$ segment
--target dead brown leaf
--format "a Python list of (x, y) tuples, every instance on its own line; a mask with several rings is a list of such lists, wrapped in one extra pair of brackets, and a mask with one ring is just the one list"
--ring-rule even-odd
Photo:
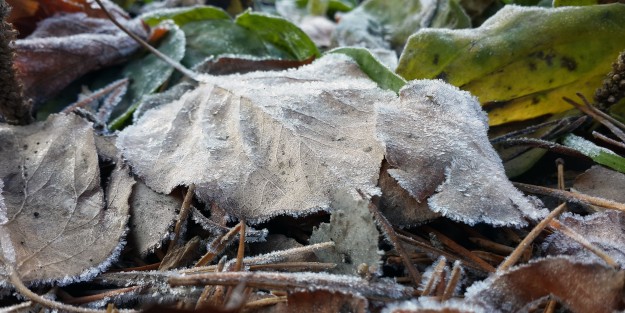
[(625, 285), (625, 272), (616, 270), (598, 263), (589, 263), (565, 257), (557, 257), (536, 260), (524, 265), (518, 266), (508, 271), (493, 275), (483, 282), (479, 282), (470, 287), (465, 296), (467, 302), (476, 304), (486, 308), (486, 311), (509, 312), (521, 312), (536, 301), (543, 299), (550, 295), (554, 296), (564, 305), (573, 312), (611, 312), (625, 308), (623, 301), (623, 289)]
[(128, 214), (128, 194), (118, 191), (118, 185), (129, 176), (119, 171), (114, 172), (107, 191), (106, 211), (103, 191), (100, 185), (99, 167), (91, 125), (74, 115), (51, 115), (47, 121), (24, 126), (11, 126), (0, 123), (0, 177), (5, 184), (3, 194), (5, 201), (7, 222), (0, 227), (9, 235), (15, 254), (15, 268), (25, 282), (57, 281), (63, 284), (91, 278), (105, 268), (120, 250), (120, 238), (125, 233)]

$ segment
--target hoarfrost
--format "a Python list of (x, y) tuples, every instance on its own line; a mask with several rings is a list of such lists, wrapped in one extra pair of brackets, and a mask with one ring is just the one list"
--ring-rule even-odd
[(445, 216), (471, 225), (482, 222), (498, 226), (521, 226), (527, 224), (523, 218), (538, 219), (546, 214), (546, 210), (539, 210), (516, 189), (512, 185), (506, 176), (501, 160), (489, 142), (487, 136), (488, 121), (476, 98), (469, 94), (439, 80), (422, 80), (411, 82), (400, 91), (400, 102), (378, 105), (378, 137), (386, 144), (386, 159), (390, 166), (388, 173), (414, 198), (419, 202), (427, 200), (430, 209)]

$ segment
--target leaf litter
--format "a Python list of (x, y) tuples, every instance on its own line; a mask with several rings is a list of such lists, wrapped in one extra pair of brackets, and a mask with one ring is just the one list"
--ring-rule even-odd
[[(11, 227), (15, 220), (31, 221), (68, 203), (91, 205), (97, 214), (90, 222), (113, 223), (108, 231), (87, 222), (73, 229), (77, 233), (96, 233), (107, 239), (87, 248), (97, 264), (82, 269), (71, 277), (89, 281), (84, 292), (72, 287), (50, 288), (49, 295), (95, 308), (142, 307), (153, 304), (232, 311), (339, 310), (401, 312), (451, 312), (516, 311), (543, 305), (547, 295), (555, 296), (563, 307), (575, 312), (622, 310), (623, 273), (613, 261), (609, 268), (587, 251), (612, 257), (622, 264), (620, 213), (607, 212), (581, 217), (568, 213), (558, 220), (543, 220), (555, 233), (544, 239), (538, 226), (530, 237), (540, 248), (523, 250), (525, 243), (514, 249), (526, 232), (517, 228), (542, 218), (547, 212), (537, 200), (523, 196), (505, 177), (502, 165), (487, 138), (488, 122), (474, 97), (440, 81), (405, 81), (381, 65), (366, 49), (342, 48), (347, 57), (326, 55), (310, 65), (287, 71), (205, 76), (197, 88), (191, 84), (163, 99), (153, 93), (150, 105), (141, 109), (134, 124), (115, 136), (94, 135), (90, 127), (106, 131), (101, 120), (78, 109), (78, 115), (95, 122), (94, 126), (73, 115), (53, 115), (46, 121), (21, 128), (0, 124), (0, 135), (22, 129), (36, 129), (48, 124), (71, 124), (37, 131), (38, 136), (75, 137), (77, 132), (92, 138), (78, 150), (81, 140), (58, 140), (45, 150), (48, 156), (36, 164), (41, 171), (61, 174), (49, 175), (42, 188), (57, 186), (57, 197), (45, 197), (30, 217), (33, 206), (28, 200), (14, 219), (17, 173), (0, 179), (0, 218), (0, 243), (2, 250), (1, 279), (9, 279), (18, 292), (46, 307), (81, 312), (85, 309), (43, 299), (23, 285), (38, 282), (42, 289), (73, 282), (66, 277), (33, 280), (21, 265), (25, 261), (15, 237), (26, 232)], [(179, 218), (175, 237), (170, 234), (170, 227), (181, 202), (173, 194), (198, 184), (195, 201), (184, 201), (193, 221)], [(74, 183), (87, 179), (89, 188), (71, 201), (58, 201), (67, 191), (64, 174), (74, 169)], [(5, 164), (22, 165), (36, 154), (19, 148), (0, 149)], [(207, 247), (216, 264), (189, 267)], [(88, 160), (90, 171), (59, 164), (60, 160)], [(68, 256), (81, 247), (73, 242), (54, 251)], [(115, 271), (90, 279), (114, 260)], [(125, 287), (87, 296), (81, 296), (112, 285)], [(570, 232), (583, 236), (582, 246), (571, 243)], [(353, 263), (340, 275), (326, 273), (348, 263)], [(512, 251), (512, 255), (492, 274), (483, 266), (493, 269)], [(253, 65), (236, 66), (231, 70), (249, 72)], [(22, 181), (29, 181), (31, 164), (27, 164)], [(61, 263), (74, 269), (74, 255)], [(530, 263), (507, 269), (520, 258)], [(245, 256), (259, 246), (264, 254)], [(369, 253), (368, 259), (360, 264), (359, 252)], [(337, 203), (338, 195), (348, 199), (349, 205)], [(269, 66), (284, 66), (277, 60), (268, 60)], [(245, 222), (260, 226), (260, 231), (246, 227)], [(318, 257), (324, 253), (335, 256), (325, 261)], [(167, 251), (160, 246), (173, 236)], [(119, 254), (126, 239), (130, 248)], [(88, 236), (80, 236), (75, 242), (84, 243)], [(586, 259), (576, 261), (562, 254)], [(239, 247), (227, 245), (239, 239)], [(129, 212), (133, 221), (126, 227)], [(28, 135), (15, 135), (13, 141)], [(527, 191), (529, 185), (517, 184)], [(580, 290), (589, 296), (579, 297)]]

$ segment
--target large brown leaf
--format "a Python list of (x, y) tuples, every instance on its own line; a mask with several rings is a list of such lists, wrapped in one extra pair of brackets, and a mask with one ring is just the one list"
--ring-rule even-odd
[(92, 126), (75, 115), (51, 115), (47, 121), (24, 126), (12, 126), (0, 124), (0, 177), (5, 185), (2, 193), (5, 199), (6, 208), (2, 208), (7, 220), (1, 227), (2, 232), (10, 237), (10, 243), (2, 242), (4, 255), (11, 246), (14, 250), (15, 268), (24, 281), (56, 281), (68, 283), (76, 279), (88, 279), (104, 268), (120, 248), (120, 239), (126, 228), (129, 193), (117, 193), (119, 182), (129, 178), (115, 171), (109, 185), (106, 211), (103, 192), (100, 186), (100, 176)]
[(501, 162), (486, 137), (487, 121), (475, 98), (441, 81), (418, 81), (405, 86), (399, 98), (394, 93), (380, 89), (350, 59), (340, 55), (328, 55), (310, 65), (294, 70), (272, 73), (263, 72), (206, 78), (211, 81), (186, 94), (179, 100), (149, 111), (134, 125), (121, 132), (117, 145), (136, 173), (155, 191), (167, 194), (178, 185), (197, 184), (197, 194), (205, 201), (214, 200), (231, 215), (255, 223), (280, 214), (297, 215), (330, 208), (330, 192), (340, 189), (355, 194), (357, 190), (369, 195), (380, 194), (377, 184), (384, 153), (392, 168), (388, 172), (415, 200), (422, 201), (431, 196), (429, 203), (431, 209), (446, 216), (472, 224), (482, 222), (498, 225), (522, 225), (524, 216), (535, 218), (543, 215), (512, 186), (505, 176)]

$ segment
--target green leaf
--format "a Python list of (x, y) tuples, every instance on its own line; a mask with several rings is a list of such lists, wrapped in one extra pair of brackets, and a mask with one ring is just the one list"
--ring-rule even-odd
[[(123, 70), (122, 75), (130, 79), (130, 85), (122, 103), (118, 107), (116, 111), (125, 110), (125, 112), (112, 122), (110, 126), (111, 129), (119, 129), (126, 121), (131, 116), (142, 97), (155, 92), (162, 84), (166, 82), (175, 69), (171, 66), (151, 53), (144, 57), (130, 62)], [(159, 51), (177, 61), (181, 60), (185, 52), (185, 36), (181, 29), (173, 23), (165, 23), (169, 31), (158, 47)]]
[(411, 36), (402, 55), (396, 72), (406, 79), (442, 78), (450, 83), (475, 94), (489, 112), (491, 126), (513, 121), (520, 121), (544, 115), (562, 112), (573, 108), (562, 100), (563, 95), (572, 98), (577, 91), (590, 96), (598, 86), (621, 50), (625, 50), (625, 4), (612, 4), (596, 6), (553, 8), (506, 6), (477, 29), (465, 30), (451, 30), (425, 29)]
[(230, 20), (229, 14), (220, 8), (212, 6), (196, 6), (194, 7), (190, 7), (170, 9), (158, 10), (141, 15), (140, 18), (147, 24), (152, 27), (165, 20), (173, 20), (178, 26), (182, 26), (190, 22), (196, 21), (213, 20)]
[(622, 173), (625, 173), (625, 159), (612, 151), (603, 147), (600, 147), (589, 141), (580, 137), (570, 134), (563, 138), (562, 144), (576, 150), (589, 157), (599, 164), (609, 167)]
[(232, 20), (207, 20), (191, 22), (181, 27), (187, 38), (187, 47), (185, 56), (182, 63), (187, 66), (192, 66), (199, 63), (209, 57), (227, 54), (238, 55), (245, 55), (258, 57), (273, 56), (277, 58), (286, 57), (286, 54), (275, 48), (271, 51), (262, 39), (253, 32), (248, 29), (233, 23)]
[(401, 88), (406, 84), (406, 81), (382, 63), (368, 50), (364, 48), (354, 47), (340, 47), (327, 52), (326, 54), (338, 53), (347, 55), (357, 62), (361, 70), (367, 74), (371, 79), (377, 83), (380, 88), (395, 91), (397, 94)]
[(358, 7), (343, 16), (335, 31), (336, 39), (340, 46), (355, 45), (371, 48), (386, 48), (401, 49), (409, 36), (423, 27), (465, 28), (470, 26), (470, 19), (459, 5), (457, 0), (443, 0), (435, 2), (415, 0), (367, 0)]
[(261, 13), (257, 13), (246, 11), (238, 16), (235, 20), (236, 24), (246, 28), (256, 34), (259, 38), (288, 53), (293, 59), (300, 60), (304, 60), (313, 56), (318, 57), (320, 54), (316, 46), (310, 38), (300, 29), (292, 23), (283, 18), (275, 16), (271, 16)]
[(306, 60), (320, 55), (318, 49), (309, 37), (298, 27), (283, 18), (245, 11), (233, 21), (226, 12), (218, 8), (210, 6), (198, 6), (188, 8), (159, 10), (142, 16), (143, 20), (150, 25), (165, 19), (172, 19), (185, 33), (187, 46), (183, 64), (190, 67), (210, 57), (218, 57), (222, 55), (230, 55), (249, 56), (261, 58)]
[(553, 7), (572, 6), (583, 6), (600, 4), (598, 0), (553, 0)]

